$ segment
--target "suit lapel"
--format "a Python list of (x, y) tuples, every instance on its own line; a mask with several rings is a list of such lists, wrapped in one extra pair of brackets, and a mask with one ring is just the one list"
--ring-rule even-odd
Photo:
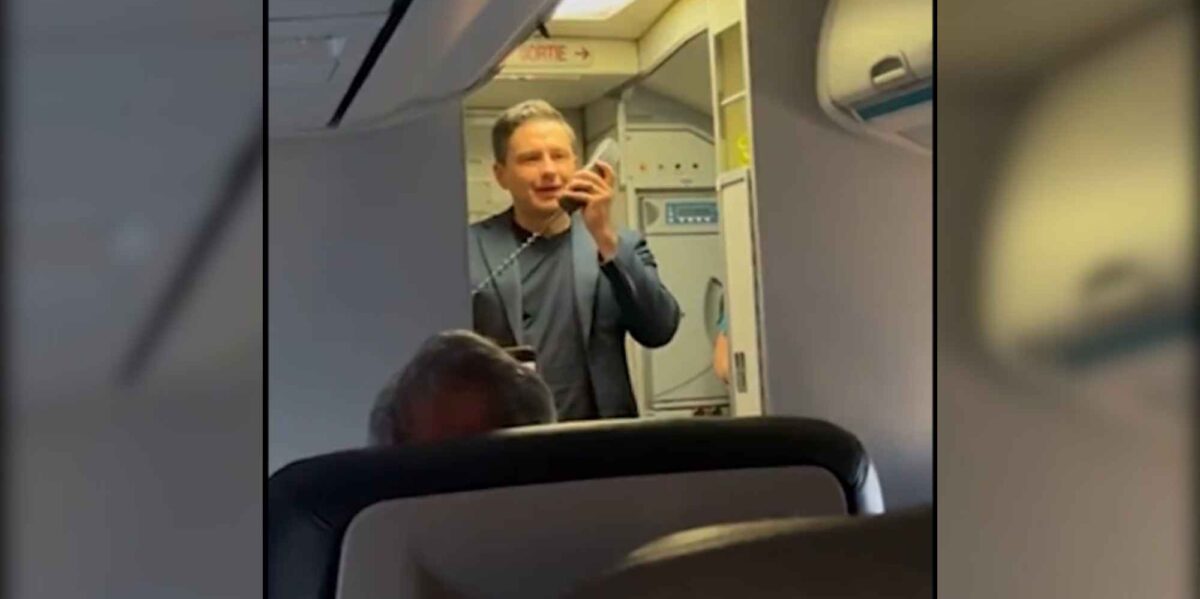
[[(511, 208), (504, 218), (490, 218), (478, 237), (484, 266), (489, 272), (494, 272), (518, 247), (511, 225)], [(514, 263), (495, 279), (493, 290), (498, 291), (510, 330), (518, 344), (525, 344), (523, 325), (520, 285), (520, 263)]]
[(571, 232), (572, 238), (576, 305), (583, 336), (584, 346), (587, 347), (590, 337), (599, 272), (598, 251), (595, 243), (577, 212), (573, 217)]

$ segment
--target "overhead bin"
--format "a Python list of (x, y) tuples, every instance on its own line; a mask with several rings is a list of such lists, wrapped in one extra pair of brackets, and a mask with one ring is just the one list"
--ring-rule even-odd
[(829, 116), (848, 129), (909, 148), (928, 155), (933, 147), (933, 9), (931, 0), (832, 0), (827, 7), (820, 40), (817, 89), (820, 104)]
[(269, 23), (268, 57), (269, 127), (272, 133), (323, 128), (347, 90), (358, 68), (387, 17), (387, 13), (351, 17), (312, 18), (273, 20)]
[(269, 9), (269, 126), (272, 136), (339, 129), (369, 128), (400, 120), (429, 106), (460, 97), (488, 79), (509, 52), (528, 37), (553, 11), (558, 0), (461, 0), (453, 2), (400, 0), (385, 3), (378, 0), (272, 0)]

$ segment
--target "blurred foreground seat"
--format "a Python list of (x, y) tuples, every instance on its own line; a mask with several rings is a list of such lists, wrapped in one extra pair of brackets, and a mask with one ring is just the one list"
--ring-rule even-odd
[(352, 450), (295, 462), (277, 472), (268, 481), (268, 599), (395, 599), (419, 597), (557, 597), (608, 568), (637, 547), (669, 533), (712, 524), (768, 518), (860, 514), (882, 509), (876, 477), (861, 443), (849, 433), (826, 422), (792, 417), (702, 420), (629, 420), (530, 427), (436, 445)]
[(635, 551), (613, 571), (569, 596), (573, 599), (632, 597), (643, 599), (709, 598), (870, 599), (927, 599), (933, 597), (933, 511), (930, 506), (878, 516), (862, 517), (794, 518), (712, 526), (676, 533)]

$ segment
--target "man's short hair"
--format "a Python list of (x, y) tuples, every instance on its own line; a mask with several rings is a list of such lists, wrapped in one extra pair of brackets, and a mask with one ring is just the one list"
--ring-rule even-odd
[(506, 159), (508, 142), (514, 131), (524, 123), (535, 120), (546, 120), (560, 122), (568, 131), (574, 144), (575, 134), (574, 130), (559, 111), (546, 101), (538, 99), (531, 99), (519, 103), (506, 109), (496, 120), (492, 129), (492, 144), (495, 162), (503, 164)]
[(521, 364), (495, 343), (471, 331), (457, 330), (438, 334), (425, 341), (405, 368), (393, 378), (380, 394), (370, 416), (370, 445), (402, 444), (411, 440), (413, 431), (413, 409), (435, 405), (428, 403), (464, 398), (472, 402), (479, 402), (487, 422), (494, 429), (554, 422), (556, 418), (553, 396), (549, 388), (533, 370)]

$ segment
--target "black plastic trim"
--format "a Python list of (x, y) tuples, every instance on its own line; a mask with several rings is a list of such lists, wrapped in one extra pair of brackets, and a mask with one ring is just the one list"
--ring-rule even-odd
[(394, 0), (386, 21), (376, 36), (367, 54), (359, 66), (346, 92), (340, 101), (334, 113), (327, 124), (327, 128), (337, 128), (340, 123), (386, 47), (413, 0)]

